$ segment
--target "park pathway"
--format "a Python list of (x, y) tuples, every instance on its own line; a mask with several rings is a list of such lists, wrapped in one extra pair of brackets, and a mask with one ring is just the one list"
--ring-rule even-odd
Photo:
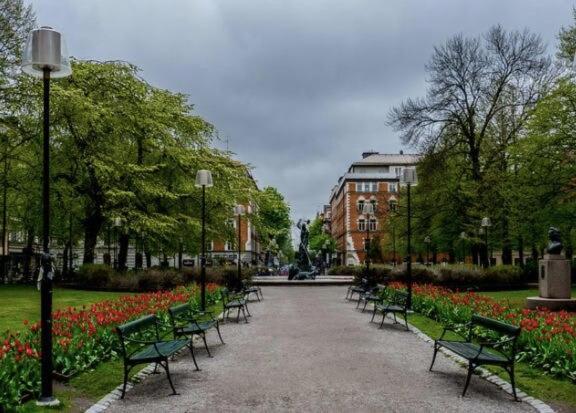
[(209, 359), (201, 348), (197, 350), (197, 358), (202, 371), (195, 372), (189, 355), (183, 354), (171, 366), (174, 383), (180, 395), (172, 397), (164, 374), (151, 376), (128, 392), (125, 400), (114, 402), (108, 412), (264, 412), (287, 411), (312, 412), (534, 412), (528, 404), (513, 402), (511, 396), (477, 376), (473, 377), (466, 398), (460, 398), (466, 371), (440, 353), (433, 372), (428, 372), (432, 347), (414, 335), (389, 324), (382, 329), (376, 324), (369, 323), (370, 315), (354, 309), (354, 305), (344, 300), (346, 287), (266, 287), (264, 291), (265, 300), (249, 306), (253, 316), (248, 324), (226, 323), (222, 330), (226, 345), (218, 345), (216, 334), (210, 334), (214, 358)]

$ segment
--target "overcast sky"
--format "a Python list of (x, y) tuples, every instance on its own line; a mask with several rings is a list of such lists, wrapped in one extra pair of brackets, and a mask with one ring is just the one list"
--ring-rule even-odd
[(70, 54), (79, 58), (104, 60), (121, 59), (140, 66), (147, 81), (157, 86), (188, 94), (198, 113), (216, 126), (221, 137), (229, 139), (229, 148), (243, 161), (253, 165), (255, 176), (260, 186), (276, 186), (291, 204), (294, 219), (313, 216), (327, 202), (330, 189), (352, 161), (359, 159), (362, 151), (398, 152), (402, 148), (397, 136), (385, 124), (387, 112), (406, 98), (423, 95), (426, 87), (424, 65), (431, 56), (432, 48), (458, 32), (473, 36), (484, 32), (492, 25), (500, 23), (507, 29), (529, 29), (541, 35), (548, 45), (550, 54), (555, 52), (559, 27), (571, 24), (571, 11), (575, 1), (559, 0), (177, 0), (33, 0), (39, 25), (49, 25), (63, 32), (67, 39)]

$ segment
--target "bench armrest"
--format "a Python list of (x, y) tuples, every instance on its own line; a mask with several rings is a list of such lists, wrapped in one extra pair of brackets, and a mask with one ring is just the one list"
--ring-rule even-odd
[(123, 341), (128, 342), (130, 342), (142, 344), (154, 344), (157, 342), (155, 341), (145, 340), (141, 340), (125, 337), (124, 336)]

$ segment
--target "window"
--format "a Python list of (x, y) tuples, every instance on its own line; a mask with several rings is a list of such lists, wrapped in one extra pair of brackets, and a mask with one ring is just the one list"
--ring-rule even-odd
[(213, 241), (211, 241), (207, 243), (206, 248), (207, 251), (212, 251), (213, 249)]
[(395, 200), (389, 200), (388, 205), (389, 203), (389, 210), (392, 212), (396, 212), (397, 210), (397, 201)]
[(377, 229), (377, 223), (376, 219), (370, 219), (369, 226), (369, 230), (372, 231), (376, 231)]
[(396, 193), (397, 191), (397, 184), (395, 183), (389, 183), (388, 185), (388, 189), (390, 193)]
[(233, 246), (232, 242), (228, 241), (226, 241), (224, 246), (224, 250), (226, 251), (230, 251), (233, 250)]
[(367, 230), (366, 229), (366, 221), (363, 219), (359, 219), (358, 222), (358, 230), (363, 231)]
[(360, 182), (356, 183), (356, 191), (359, 192), (377, 192), (378, 190), (378, 183), (376, 182)]
[(402, 174), (402, 168), (400, 167), (396, 167), (395, 166), (394, 171), (396, 177), (400, 177)]
[(371, 199), (370, 202), (373, 206), (373, 210), (375, 214), (377, 211), (377, 200), (375, 199)]
[(358, 212), (361, 213), (363, 212), (364, 204), (365, 204), (365, 200), (363, 199), (359, 199), (357, 204)]

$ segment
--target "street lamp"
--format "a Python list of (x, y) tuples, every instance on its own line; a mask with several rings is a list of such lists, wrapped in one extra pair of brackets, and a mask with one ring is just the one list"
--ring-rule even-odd
[[(330, 250), (329, 252), (330, 246), (330, 240), (326, 239), (323, 245), (324, 255), (325, 266), (325, 270), (327, 270), (330, 264), (330, 260), (329, 256)], [(325, 275), (326, 273), (328, 271), (325, 271)]]
[(481, 221), (481, 226), (484, 230), (485, 241), (486, 255), (485, 267), (489, 267), (490, 265), (489, 249), (488, 244), (488, 236), (489, 228), (492, 224), (490, 218), (486, 217), (483, 217)]
[(411, 247), (411, 185), (417, 183), (417, 174), (415, 168), (404, 168), (400, 177), (400, 181), (406, 185), (407, 189), (407, 255), (406, 259), (407, 269), (407, 276), (408, 292), (407, 307), (411, 309), (412, 297), (412, 277), (411, 254), (412, 254)]
[(369, 273), (370, 267), (369, 269), (370, 261), (369, 255), (370, 249), (370, 223), (375, 211), (374, 210), (374, 204), (371, 202), (364, 202), (362, 206), (362, 213), (366, 218), (366, 229), (365, 252), (365, 266), (366, 264), (365, 273), (365, 277), (367, 278), (369, 277)]
[(41, 263), (40, 286), (41, 298), (41, 393), (37, 405), (42, 406), (54, 406), (59, 405), (59, 401), (53, 396), (52, 373), (53, 368), (52, 353), (52, 293), (53, 267), (49, 249), (50, 233), (50, 138), (49, 129), (50, 125), (49, 112), (50, 78), (68, 77), (72, 72), (66, 46), (61, 34), (49, 27), (42, 27), (39, 29), (33, 30), (28, 37), (23, 54), (22, 67), (23, 72), (35, 77), (43, 79), (43, 220), (43, 251)]
[(237, 287), (240, 288), (241, 284), (241, 241), (241, 216), (245, 214), (245, 209), (243, 205), (238, 204), (234, 208), (234, 214), (237, 218), (238, 242), (238, 246), (237, 251), (238, 249), (237, 268), (237, 275), (238, 283)]
[(115, 238), (114, 243), (115, 241), (114, 248), (114, 254), (113, 269), (118, 270), (118, 255), (119, 233), (119, 228), (121, 227), (122, 223), (121, 218), (117, 217), (113, 219), (114, 234)]
[(202, 188), (202, 205), (201, 218), (202, 222), (201, 239), (201, 310), (205, 312), (206, 306), (206, 242), (205, 223), (206, 219), (205, 196), (205, 191), (207, 187), (213, 187), (213, 181), (211, 173), (209, 170), (198, 170), (196, 175), (195, 186)]
[(426, 263), (427, 267), (430, 263), (429, 262), (429, 251), (431, 240), (430, 236), (426, 236), (424, 239), (424, 241), (426, 245), (427, 250), (426, 251)]
[(460, 238), (462, 243), (462, 261), (464, 265), (466, 262), (466, 247), (465, 243), (468, 238), (467, 233), (464, 231), (463, 230), (460, 234)]

